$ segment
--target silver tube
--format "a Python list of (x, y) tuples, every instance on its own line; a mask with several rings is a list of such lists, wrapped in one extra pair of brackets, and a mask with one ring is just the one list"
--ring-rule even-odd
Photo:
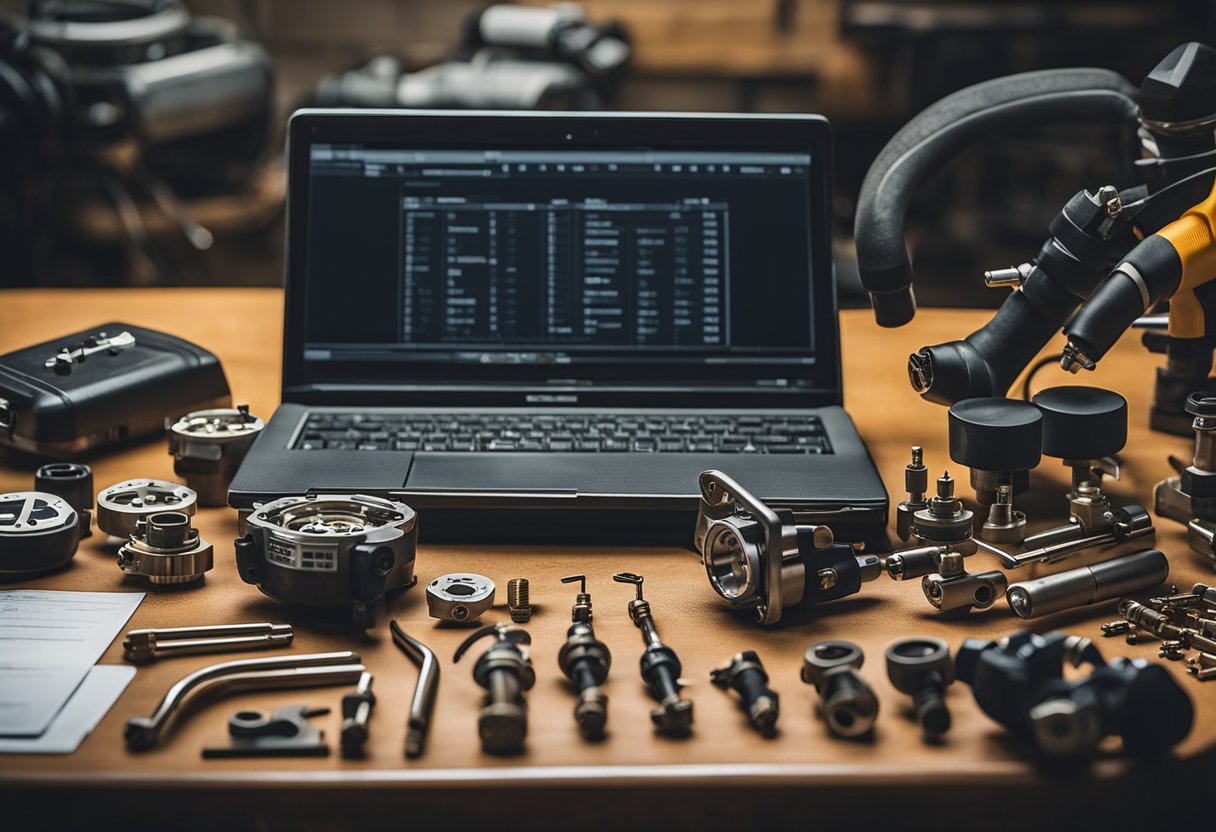
[(1014, 584), (1006, 592), (1006, 599), (1011, 609), (1024, 620), (1073, 608), (1110, 600), (1159, 585), (1165, 581), (1169, 574), (1168, 559), (1160, 550), (1149, 549), (1112, 560)]
[(440, 667), (436, 656), (428, 647), (405, 633), (395, 620), (390, 625), (394, 642), (419, 668), (419, 676), (412, 698), (407, 723), (405, 754), (407, 758), (416, 758), (423, 754), (430, 725), (431, 715), (436, 697), (440, 674)]
[(125, 736), (129, 750), (145, 750), (154, 746), (170, 717), (180, 706), (190, 692), (216, 679), (264, 671), (291, 670), (321, 666), (338, 666), (355, 667), (359, 661), (359, 655), (348, 650), (328, 653), (302, 654), (231, 661), (204, 667), (182, 678), (171, 687), (150, 717), (133, 717), (127, 723)]

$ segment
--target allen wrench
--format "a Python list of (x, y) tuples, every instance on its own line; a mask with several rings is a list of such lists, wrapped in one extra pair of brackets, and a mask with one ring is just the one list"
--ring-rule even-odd
[(193, 707), (205, 701), (239, 691), (296, 688), (358, 683), (366, 669), (360, 662), (359, 654), (349, 651), (340, 651), (231, 661), (207, 666), (185, 676), (169, 688), (151, 716), (137, 716), (128, 720), (123, 734), (129, 751), (147, 751), (157, 744), (172, 715), (180, 709), (184, 715), (186, 702)]
[(390, 623), (391, 632), (395, 643), (419, 669), (419, 676), (412, 698), (408, 717), (405, 744), (405, 757), (411, 759), (417, 758), (424, 753), (440, 677), (440, 666), (434, 652), (420, 642), (406, 634), (395, 620)]

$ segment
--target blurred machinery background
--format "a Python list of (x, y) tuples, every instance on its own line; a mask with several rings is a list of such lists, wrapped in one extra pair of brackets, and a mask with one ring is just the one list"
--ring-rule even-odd
[[(453, 0), (0, 0), (0, 146), (8, 163), (0, 166), (0, 285), (276, 285), (281, 281), (282, 127), (292, 109), (305, 103), (347, 106), (448, 106), (783, 112), (823, 112), (835, 123), (837, 252), (844, 301), (853, 298), (851, 227), (856, 194), (869, 163), (896, 129), (927, 104), (976, 81), (1020, 71), (1061, 66), (1102, 66), (1136, 81), (1171, 47), (1185, 40), (1216, 41), (1216, 3), (1204, 0), (1025, 2), (874, 0), (585, 0), (566, 9), (526, 0), (549, 16), (486, 15), (487, 2)], [(917, 294), (924, 304), (996, 305), (1005, 295), (983, 289), (982, 270), (1020, 261), (1039, 246), (1048, 220), (1078, 187), (1128, 180), (1133, 137), (1101, 124), (1049, 129), (1031, 124), (965, 154), (919, 196), (908, 227), (918, 266)], [(80, 24), (124, 24), (123, 36), (101, 51), (71, 42)], [(156, 96), (136, 82), (146, 65), (177, 57), (180, 68)], [(36, 94), (36, 105), (16, 93), (15, 71)]]

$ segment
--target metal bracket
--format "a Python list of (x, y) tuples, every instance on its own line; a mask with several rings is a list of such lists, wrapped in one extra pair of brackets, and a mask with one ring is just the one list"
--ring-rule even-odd
[(329, 714), (329, 708), (313, 708), (303, 705), (293, 705), (276, 709), (272, 714), (259, 710), (240, 710), (230, 716), (228, 729), (231, 743), (225, 747), (204, 747), (202, 757), (206, 759), (261, 757), (315, 757), (328, 756), (330, 751), (328, 744), (324, 742), (324, 732), (307, 724), (307, 718)]

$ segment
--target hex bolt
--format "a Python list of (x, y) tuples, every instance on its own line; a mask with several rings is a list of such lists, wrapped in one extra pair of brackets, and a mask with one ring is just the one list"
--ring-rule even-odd
[(952, 721), (944, 698), (945, 688), (954, 681), (954, 669), (948, 645), (944, 640), (928, 637), (901, 639), (886, 650), (887, 673), (892, 685), (901, 692), (912, 696), (915, 713), (927, 741), (936, 741), (949, 730)]
[(879, 706), (877, 698), (858, 672), (864, 661), (864, 653), (860, 647), (849, 641), (820, 641), (806, 650), (801, 676), (802, 681), (815, 687), (820, 697), (819, 709), (829, 732), (834, 736), (848, 739), (863, 736), (871, 731), (878, 715)]
[(897, 506), (896, 532), (901, 540), (908, 541), (911, 535), (912, 514), (927, 507), (926, 495), (928, 484), (928, 472), (923, 460), (923, 450), (921, 446), (911, 446), (911, 462), (905, 468), (905, 487), (908, 497)]
[(532, 614), (532, 608), (529, 602), (529, 583), (527, 579), (521, 578), (509, 579), (507, 590), (509, 612), (511, 620), (515, 623), (525, 623), (529, 621)]
[(1131, 624), (1124, 620), (1117, 620), (1104, 623), (1100, 626), (1101, 631), (1105, 637), (1113, 637), (1130, 632), (1131, 628)]
[(775, 735), (779, 708), (779, 695), (767, 687), (768, 677), (757, 653), (753, 651), (744, 651), (734, 655), (724, 666), (712, 670), (710, 675), (712, 684), (724, 690), (736, 690), (740, 696), (740, 705), (748, 715), (751, 725), (763, 736), (770, 737)]

